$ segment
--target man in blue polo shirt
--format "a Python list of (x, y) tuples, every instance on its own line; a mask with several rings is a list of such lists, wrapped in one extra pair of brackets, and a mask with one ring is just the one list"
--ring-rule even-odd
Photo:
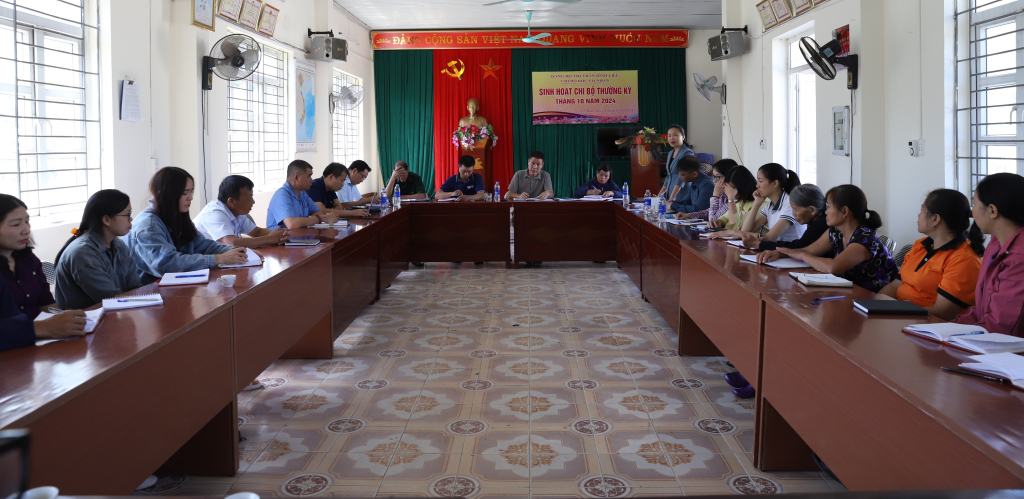
[(326, 212), (336, 214), (339, 218), (360, 217), (368, 217), (369, 213), (365, 210), (347, 210), (342, 207), (342, 202), (338, 197), (348, 178), (348, 170), (342, 163), (332, 162), (324, 169), (322, 177), (313, 180), (310, 188), (305, 192), (316, 205)]
[(483, 200), (486, 193), (484, 189), (483, 177), (479, 174), (474, 173), (475, 159), (471, 156), (465, 155), (459, 158), (459, 164), (458, 173), (450, 177), (442, 184), (435, 197), (438, 200), (453, 198), (459, 201), (468, 201)]
[(312, 167), (308, 162), (301, 160), (295, 160), (288, 165), (286, 172), (287, 182), (275, 192), (270, 202), (267, 215), (267, 224), (268, 228), (285, 227), (292, 230), (309, 226), (322, 222), (333, 224), (338, 220), (334, 214), (322, 211), (310, 198), (306, 192), (312, 185)]
[(695, 156), (685, 156), (678, 162), (678, 179), (681, 186), (671, 204), (671, 209), (680, 213), (690, 213), (708, 209), (714, 189), (714, 181), (707, 175), (702, 172), (700, 164)]

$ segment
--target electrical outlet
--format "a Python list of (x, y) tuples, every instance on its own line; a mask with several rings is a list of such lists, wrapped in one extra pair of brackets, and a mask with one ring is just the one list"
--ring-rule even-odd
[(766, 149), (766, 141), (763, 139), (761, 139), (759, 144), (761, 149)]
[(917, 157), (924, 156), (925, 152), (925, 139), (920, 139), (918, 140), (913, 140), (908, 142), (910, 156)]

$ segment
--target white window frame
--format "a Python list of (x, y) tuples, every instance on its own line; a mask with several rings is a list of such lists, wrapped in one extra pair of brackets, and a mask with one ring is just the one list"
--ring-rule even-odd
[[(363, 102), (351, 110), (336, 109), (331, 118), (332, 157), (332, 161), (339, 162), (348, 166), (352, 161), (363, 158), (363, 140), (364, 134), (363, 111)], [(332, 94), (338, 94), (344, 86), (358, 85), (363, 87), (363, 79), (340, 70), (334, 67), (332, 74)]]
[(25, 202), (36, 228), (78, 221), (88, 197), (102, 188), (100, 133), (100, 106), (98, 9), (96, 0), (0, 0), (0, 145), (0, 191), (16, 196)]
[[(804, 63), (793, 68), (793, 57), (792, 46), (805, 36), (814, 37), (814, 29), (810, 29), (787, 39), (785, 44), (787, 74), (786, 75), (788, 112), (787, 117), (789, 137), (787, 146), (790, 167), (797, 172), (803, 182), (810, 183), (817, 183), (817, 157), (812, 158), (815, 164), (815, 175), (812, 179), (803, 168), (803, 159), (800, 155), (801, 147), (800, 133), (802, 125), (799, 118), (801, 110), (800, 103), (800, 79), (797, 74), (814, 74), (806, 61), (800, 61)], [(813, 142), (816, 132), (816, 122), (810, 130)], [(816, 85), (816, 81), (812, 81), (811, 85)]]
[[(961, 189), (970, 197), (978, 182), (990, 173), (1003, 172), (1021, 173), (1024, 157), (1024, 67), (1024, 0), (967, 0), (958, 2), (959, 11), (955, 15), (956, 31), (965, 30), (966, 36), (962, 39), (957, 32), (956, 72), (965, 74), (966, 78), (958, 81), (967, 83), (967, 89), (956, 94), (956, 121), (965, 120), (964, 125), (956, 123), (957, 134), (956, 167), (966, 169), (969, 179), (967, 189)], [(1007, 70), (988, 70), (988, 58), (1007, 53), (1015, 54), (1015, 63)], [(989, 41), (997, 37), (1015, 36), (1014, 49), (989, 54), (987, 48)], [(989, 105), (989, 92), (1002, 89), (1016, 89), (1011, 103)], [(1016, 23), (1010, 32), (1003, 35), (987, 36), (985, 30), (1008, 23)], [(1013, 126), (1011, 133), (1000, 133), (996, 126)], [(994, 149), (1010, 147), (1013, 153), (1008, 155)], [(999, 115), (1005, 115), (1009, 107), (1008, 121), (1000, 121)]]
[(247, 78), (228, 82), (227, 110), (228, 114), (228, 173), (247, 176), (254, 183), (256, 192), (272, 191), (280, 187), (286, 179), (285, 171), (291, 155), (291, 118), (294, 111), (291, 86), (293, 62), (291, 51), (260, 41), (263, 53), (259, 67)]

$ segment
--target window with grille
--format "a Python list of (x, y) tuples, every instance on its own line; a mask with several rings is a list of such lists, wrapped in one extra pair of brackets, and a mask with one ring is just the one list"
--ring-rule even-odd
[(97, 8), (95, 0), (0, 0), (0, 192), (17, 196), (28, 206), (30, 216), (47, 225), (79, 220), (83, 208), (90, 195), (101, 188)]
[(285, 170), (288, 163), (287, 144), (287, 113), (289, 108), (287, 98), (288, 65), (287, 53), (262, 43), (263, 54), (260, 65), (249, 78), (229, 82), (227, 103), (228, 109), (229, 173), (247, 176), (255, 183), (257, 192), (276, 189), (285, 182)]
[[(1024, 50), (1024, 0), (969, 0), (965, 9), (956, 13), (957, 49), (957, 82), (966, 81), (960, 76), (966, 72), (967, 92), (958, 92), (956, 100), (956, 115), (958, 136), (956, 159), (958, 168), (970, 169), (970, 194), (979, 181), (989, 174), (1004, 172), (1018, 173), (1024, 153)], [(962, 30), (967, 30), (966, 44), (960, 42)]]
[(795, 170), (803, 183), (817, 184), (816, 174), (816, 76), (800, 52), (799, 41), (803, 36), (815, 37), (811, 31), (791, 38), (788, 42), (788, 62), (789, 148), (790, 167)]
[[(332, 116), (332, 138), (333, 160), (349, 166), (355, 159), (362, 159), (362, 103), (351, 109), (345, 110), (339, 105)], [(343, 87), (357, 85), (362, 87), (362, 79), (335, 69), (333, 73), (333, 81), (332, 90), (333, 94), (339, 94)]]

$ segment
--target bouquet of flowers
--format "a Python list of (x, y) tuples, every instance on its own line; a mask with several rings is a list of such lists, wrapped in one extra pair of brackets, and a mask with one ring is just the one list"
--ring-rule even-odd
[[(627, 148), (634, 144), (640, 146), (638, 152), (638, 162), (643, 166), (649, 164), (652, 155), (656, 161), (660, 161), (662, 157), (662, 146), (668, 145), (667, 136), (658, 134), (654, 128), (648, 127), (644, 127), (641, 131), (631, 136), (620, 138), (615, 141), (619, 148)], [(656, 145), (652, 150), (651, 146), (652, 144)]]
[(496, 145), (498, 138), (490, 124), (484, 127), (479, 127), (475, 125), (469, 125), (457, 129), (452, 135), (452, 144), (457, 147), (460, 147), (467, 150), (474, 150), (476, 142), (486, 139), (491, 139), (491, 145), (492, 149)]

